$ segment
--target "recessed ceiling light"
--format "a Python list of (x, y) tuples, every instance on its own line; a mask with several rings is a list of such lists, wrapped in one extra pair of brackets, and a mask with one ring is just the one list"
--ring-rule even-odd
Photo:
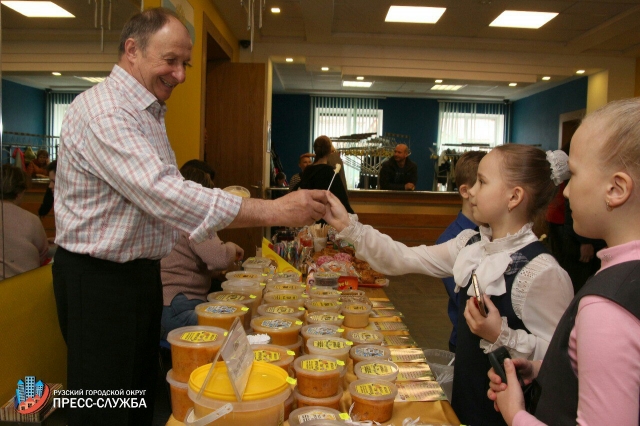
[(275, 14), (277, 14), (281, 12), (280, 8), (276, 7), (272, 7), (274, 8), (271, 8), (271, 12)]
[(545, 76), (541, 78), (543, 79), (541, 80), (547, 81), (551, 79), (551, 77), (549, 76)]
[(585, 70), (578, 70), (577, 69), (576, 74), (584, 74), (585, 72)]
[(52, 72), (52, 75), (57, 76), (61, 76), (61, 73), (59, 72)]
[(343, 87), (350, 87), (369, 88), (373, 83), (374, 82), (358, 81), (343, 81), (342, 83)]
[(324, 71), (329, 71), (329, 67), (322, 67), (321, 70)]
[(82, 79), (89, 82), (97, 84), (102, 82), (107, 78), (105, 77), (90, 77), (74, 76), (77, 78)]
[(420, 23), (435, 24), (445, 12), (446, 8), (432, 7), (400, 6), (390, 6), (389, 10), (385, 19), (386, 22)]
[(466, 86), (464, 85), (434, 85), (430, 90), (452, 91), (456, 91)]
[(360, 80), (364, 80), (364, 76), (358, 76), (357, 75), (356, 80), (362, 81)]
[(505, 10), (489, 25), (495, 27), (501, 27), (524, 28), (537, 29), (545, 24), (558, 15), (558, 13), (544, 12), (523, 11)]
[(513, 82), (515, 83), (509, 83), (510, 88), (511, 87), (513, 87), (517, 86), (517, 83)]
[(436, 81), (434, 82), (439, 84), (443, 82), (443, 80), (442, 79), (441, 79), (434, 80)]
[(18, 1), (2, 0), (1, 3), (23, 15), (29, 17), (52, 18), (75, 18), (75, 16), (51, 1)]
[(293, 62), (293, 58), (286, 58), (286, 60), (285, 58), (286, 62)]

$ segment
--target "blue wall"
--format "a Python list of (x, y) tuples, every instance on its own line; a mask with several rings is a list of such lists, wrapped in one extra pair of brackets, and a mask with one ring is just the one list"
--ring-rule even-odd
[(309, 95), (282, 95), (274, 94), (272, 98), (272, 131), (271, 135), (272, 147), (280, 159), (288, 180), (295, 174), (300, 172), (298, 165), (299, 156), (309, 151), (310, 128), (311, 126), (310, 118), (311, 98)]
[(587, 96), (588, 77), (584, 77), (514, 102), (512, 109), (513, 118), (512, 123), (512, 142), (524, 144), (540, 145), (543, 150), (558, 149), (559, 115), (565, 113), (586, 108)]
[(2, 112), (4, 131), (37, 134), (41, 135), (46, 133), (45, 130), (46, 95), (44, 90), (37, 89), (2, 79)]

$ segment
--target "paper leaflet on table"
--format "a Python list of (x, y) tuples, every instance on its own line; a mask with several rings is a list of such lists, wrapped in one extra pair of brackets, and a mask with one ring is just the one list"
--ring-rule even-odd
[(301, 276), (301, 272), (295, 268), (270, 248), (270, 243), (267, 239), (263, 237), (262, 244), (262, 257), (264, 257), (274, 261), (277, 263), (277, 272), (294, 272)]

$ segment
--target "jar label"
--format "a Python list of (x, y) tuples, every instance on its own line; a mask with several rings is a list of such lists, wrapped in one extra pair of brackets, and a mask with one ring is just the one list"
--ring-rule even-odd
[(272, 362), (280, 360), (280, 353), (276, 351), (262, 350), (254, 350), (254, 361)]
[(321, 307), (333, 307), (337, 305), (337, 303), (335, 302), (314, 301), (313, 301), (311, 302), (312, 306)]
[(323, 359), (308, 359), (301, 362), (301, 367), (306, 370), (321, 372), (330, 371), (336, 370), (338, 366), (336, 362)]
[(276, 290), (295, 290), (300, 286), (293, 284), (277, 284), (272, 287)]
[(217, 300), (224, 301), (241, 301), (247, 298), (243, 295), (239, 294), (219, 294), (215, 296), (216, 301)]
[(349, 305), (347, 309), (351, 311), (365, 311), (369, 308), (367, 306), (361, 305)]
[(383, 375), (385, 376), (394, 373), (394, 367), (385, 364), (373, 363), (369, 363), (360, 366), (360, 370), (362, 374), (378, 376)]
[(334, 350), (335, 349), (342, 349), (346, 347), (346, 343), (342, 341), (334, 340), (326, 339), (328, 340), (317, 340), (313, 342), (313, 346), (317, 348), (324, 349)]
[(362, 332), (355, 332), (351, 334), (352, 339), (360, 341), (376, 341), (380, 340), (379, 336), (369, 332), (364, 331)]
[(367, 383), (355, 386), (357, 392), (364, 395), (375, 396), (382, 396), (391, 394), (391, 390), (388, 386), (377, 383)]
[(217, 337), (217, 333), (206, 331), (192, 331), (183, 333), (180, 337), (181, 340), (194, 343), (207, 342), (212, 342), (216, 341)]
[(290, 328), (294, 322), (283, 319), (268, 319), (270, 320), (265, 320), (261, 322), (261, 326), (268, 328), (273, 328), (277, 329)]
[(316, 296), (334, 296), (340, 294), (336, 291), (330, 290), (316, 290), (312, 293)]
[(294, 312), (294, 309), (290, 307), (284, 306), (271, 306), (266, 309), (266, 311), (270, 313), (283, 314), (290, 314)]
[(298, 415), (298, 419), (300, 424), (314, 420), (337, 420), (335, 415), (323, 411), (317, 410), (313, 410), (315, 411), (310, 411), (303, 414)]
[(384, 351), (383, 349), (368, 347), (361, 347), (359, 346), (355, 348), (355, 354), (360, 357), (375, 357), (377, 358), (384, 357)]
[(308, 317), (314, 321), (326, 321), (328, 322), (332, 321), (336, 321), (339, 317), (335, 315), (317, 314), (313, 314)]
[(296, 300), (299, 298), (297, 294), (293, 293), (291, 294), (281, 294), (275, 295), (274, 294), (273, 299), (278, 300)]
[(312, 335), (331, 335), (335, 334), (335, 332), (332, 328), (324, 326), (320, 326), (316, 327), (310, 327), (306, 329), (307, 334)]
[(205, 309), (206, 312), (217, 314), (229, 314), (233, 313), (237, 311), (237, 308), (232, 306), (210, 306)]

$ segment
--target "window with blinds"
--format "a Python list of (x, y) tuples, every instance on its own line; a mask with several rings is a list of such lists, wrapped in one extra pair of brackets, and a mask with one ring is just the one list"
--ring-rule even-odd
[[(370, 133), (382, 134), (383, 111), (378, 108), (378, 99), (368, 98), (317, 97), (312, 97), (312, 129), (311, 140), (309, 149), (312, 153), (313, 142), (319, 135), (326, 135), (333, 139), (342, 136), (355, 134)], [(353, 189), (359, 180), (359, 170), (351, 167), (343, 157), (345, 174), (348, 188)]]
[(71, 103), (80, 92), (56, 92), (48, 91), (46, 95), (46, 123), (48, 135), (53, 136), (60, 136), (62, 122), (68, 108)]
[(439, 109), (438, 154), (448, 149), (457, 151), (478, 149), (487, 150), (506, 142), (506, 130), (508, 106), (504, 104), (493, 103), (449, 102), (440, 101)]

